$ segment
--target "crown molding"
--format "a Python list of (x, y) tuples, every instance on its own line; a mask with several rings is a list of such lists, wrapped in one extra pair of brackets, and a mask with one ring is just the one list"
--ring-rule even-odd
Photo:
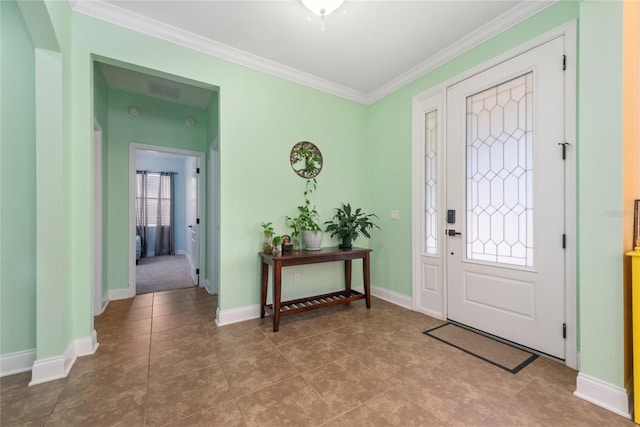
[(157, 38), (174, 43), (259, 71), (344, 98), (368, 105), (372, 104), (431, 71), (539, 12), (556, 3), (559, 0), (525, 1), (432, 56), (428, 59), (388, 82), (379, 88), (368, 94), (321, 78), (209, 39), (159, 21), (126, 10), (113, 4), (92, 0), (68, 0), (70, 6), (73, 11), (86, 15)]
[(459, 56), (543, 10), (555, 3), (559, 0), (543, 0), (539, 1), (525, 1), (503, 14), (495, 18), (483, 26), (445, 48), (426, 60), (395, 78), (369, 94), (366, 101), (367, 105), (372, 104)]
[(366, 103), (367, 94), (275, 62), (212, 40), (148, 17), (128, 11), (113, 4), (100, 1), (68, 0), (72, 10), (79, 13), (167, 41), (174, 43), (253, 69), (309, 87), (361, 103)]

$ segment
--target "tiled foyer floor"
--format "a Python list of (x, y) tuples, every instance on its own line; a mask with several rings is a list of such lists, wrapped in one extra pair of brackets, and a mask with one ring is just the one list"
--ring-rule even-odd
[(196, 288), (142, 295), (109, 304), (105, 313), (95, 319), (100, 346), (96, 354), (78, 359), (68, 378), (27, 388), (30, 373), (1, 378), (1, 426), (46, 426), (332, 426), (633, 426), (632, 422), (573, 396), (576, 372), (552, 361), (540, 358), (517, 374), (511, 374), (428, 337), (421, 332), (442, 322), (374, 298), (371, 310), (366, 310), (362, 301), (330, 309), (319, 310), (283, 319), (278, 334), (271, 331), (270, 317), (217, 328), (212, 322), (218, 299)]

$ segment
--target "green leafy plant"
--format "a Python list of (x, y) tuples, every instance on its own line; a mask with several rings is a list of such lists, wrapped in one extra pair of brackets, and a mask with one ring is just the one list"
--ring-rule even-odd
[(372, 218), (377, 218), (376, 214), (367, 214), (359, 207), (354, 212), (349, 204), (344, 204), (340, 207), (336, 209), (336, 213), (332, 220), (325, 222), (326, 227), (325, 231), (330, 233), (331, 237), (336, 236), (342, 241), (341, 248), (350, 248), (353, 241), (361, 234), (370, 239), (370, 232), (374, 227), (380, 229), (379, 226), (372, 222)]
[(301, 205), (303, 206), (298, 206), (298, 216), (296, 219), (297, 224), (300, 228), (301, 231), (321, 231), (319, 215), (315, 207), (312, 208), (306, 205)]
[(298, 215), (296, 218), (287, 216), (286, 218), (288, 226), (292, 228), (293, 232), (292, 233), (293, 236), (298, 236), (301, 231), (321, 231), (320, 220), (316, 207), (311, 205), (309, 196), (317, 188), (317, 183), (315, 179), (307, 179), (304, 193), (305, 203), (298, 207)]
[(273, 239), (273, 245), (274, 247), (280, 245), (282, 242), (283, 241), (282, 236), (274, 236)]
[(264, 235), (266, 238), (273, 237), (274, 233), (274, 230), (272, 226), (272, 222), (267, 222), (269, 223), (262, 222), (261, 225), (262, 226)]
[(293, 237), (298, 237), (303, 229), (303, 225), (299, 218), (300, 217), (293, 217), (287, 216), (286, 219), (287, 224), (291, 229), (292, 230), (291, 235)]
[(272, 225), (272, 221), (267, 223), (263, 222), (261, 224), (263, 231), (264, 237), (265, 239), (263, 245), (263, 253), (271, 253), (273, 246), (272, 240), (275, 233)]

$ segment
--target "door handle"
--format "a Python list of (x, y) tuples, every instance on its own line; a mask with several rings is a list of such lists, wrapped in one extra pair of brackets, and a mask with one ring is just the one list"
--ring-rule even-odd
[(188, 225), (188, 228), (192, 228), (192, 225)]
[(448, 230), (447, 231), (448, 236), (452, 236), (461, 235), (461, 233), (460, 232), (456, 232), (456, 230), (450, 229)]

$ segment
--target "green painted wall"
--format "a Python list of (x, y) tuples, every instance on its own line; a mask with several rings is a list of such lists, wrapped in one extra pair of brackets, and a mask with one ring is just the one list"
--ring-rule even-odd
[[(58, 356), (63, 353), (72, 339), (72, 320), (75, 314), (82, 312), (87, 307), (80, 307), (77, 311), (73, 310), (73, 293), (67, 280), (72, 271), (73, 261), (69, 254), (69, 239), (67, 231), (71, 226), (66, 215), (67, 200), (66, 186), (59, 184), (69, 178), (65, 163), (64, 141), (63, 76), (63, 61), (61, 53), (37, 48), (35, 52), (36, 64), (36, 208), (37, 297), (36, 301), (37, 313), (37, 359), (44, 359)], [(91, 326), (91, 318), (87, 318), (87, 326)]]
[(579, 280), (580, 339), (582, 372), (612, 384), (624, 387), (623, 298), (623, 285), (622, 216), (608, 214), (612, 212), (625, 212), (634, 207), (622, 205), (623, 160), (622, 135), (622, 2), (582, 2), (580, 12), (580, 27), (579, 134), (579, 149), (578, 153), (579, 177), (578, 195), (579, 199)]
[[(259, 300), (258, 279), (259, 268), (257, 253), (261, 248), (260, 221), (273, 220), (281, 233), (286, 232), (284, 217), (294, 213), (297, 205), (301, 203), (304, 181), (294, 175), (288, 163), (290, 148), (299, 140), (311, 140), (320, 146), (326, 161), (314, 199), (324, 220), (332, 216), (332, 208), (344, 200), (361, 205), (366, 201), (364, 170), (366, 106), (339, 98), (128, 30), (81, 15), (73, 14), (73, 31), (84, 36), (74, 39), (73, 59), (76, 88), (71, 95), (73, 104), (79, 107), (74, 112), (74, 141), (81, 145), (88, 140), (91, 101), (85, 85), (90, 75), (88, 58), (94, 55), (144, 67), (220, 88), (220, 120), (219, 124), (221, 163), (220, 177), (221, 257), (221, 287), (220, 306), (222, 310), (256, 304)], [(90, 176), (90, 152), (79, 146), (71, 155), (70, 161), (80, 175)], [(301, 271), (303, 285), (290, 290), (301, 294), (308, 291), (304, 286), (314, 286), (311, 270)], [(83, 214), (89, 201), (83, 196), (73, 202), (77, 215)], [(92, 219), (86, 215), (78, 221), (77, 229), (89, 228)], [(112, 289), (126, 286), (126, 282), (120, 283), (109, 271), (109, 282)], [(90, 277), (89, 269), (80, 265), (75, 271), (79, 277)], [(116, 127), (109, 116), (110, 141), (114, 139)], [(109, 177), (109, 192), (121, 200), (114, 187), (114, 181)], [(325, 274), (339, 278), (339, 268)], [(115, 220), (114, 227), (126, 225), (121, 218)], [(121, 247), (122, 242), (110, 242), (110, 247)], [(81, 260), (88, 261), (88, 254), (78, 254)], [(110, 170), (115, 157), (110, 154)]]
[[(187, 106), (154, 98), (113, 89), (109, 89), (108, 106), (108, 139), (106, 143), (108, 196), (107, 201), (106, 232), (109, 237), (107, 244), (107, 280), (109, 289), (127, 288), (129, 267), (129, 208), (130, 204), (129, 185), (129, 155), (131, 143), (177, 148), (205, 153), (207, 145), (206, 110)], [(137, 106), (142, 113), (136, 118), (128, 113), (128, 108), (133, 105)], [(197, 125), (191, 128), (184, 125), (185, 116), (193, 116)]]
[(15, 1), (1, 1), (0, 7), (0, 215), (0, 355), (36, 348), (36, 242), (35, 159), (36, 151), (35, 128), (35, 55), (29, 34)]

